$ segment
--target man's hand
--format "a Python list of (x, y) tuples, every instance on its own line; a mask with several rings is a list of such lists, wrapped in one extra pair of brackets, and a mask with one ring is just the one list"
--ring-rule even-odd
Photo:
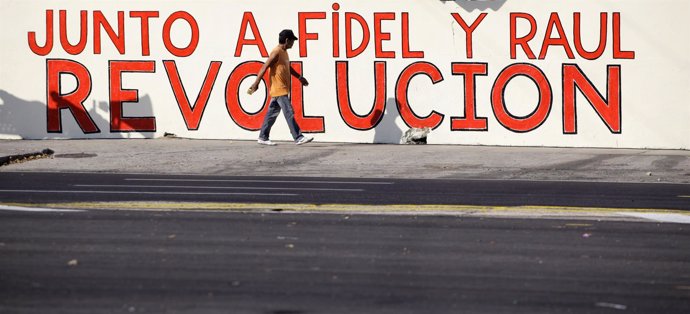
[(303, 86), (308, 86), (309, 84), (307, 80), (305, 79), (307, 78), (301, 77), (300, 76), (299, 80)]
[(247, 91), (248, 94), (251, 95), (258, 90), (258, 83), (255, 83), (251, 85)]

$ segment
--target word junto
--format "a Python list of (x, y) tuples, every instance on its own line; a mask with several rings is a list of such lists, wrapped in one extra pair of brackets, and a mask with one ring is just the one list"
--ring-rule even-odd
[[(195, 50), (199, 41), (199, 29), (198, 24), (192, 15), (184, 11), (177, 11), (168, 16), (163, 24), (162, 37), (164, 45), (171, 54), (180, 57), (190, 56)], [(117, 33), (101, 11), (92, 11), (93, 28), (93, 54), (101, 54), (101, 30), (105, 31), (113, 44), (120, 54), (125, 54), (126, 50), (125, 43), (125, 25), (124, 21), (125, 15), (123, 11), (117, 11)], [(67, 34), (67, 10), (59, 10), (59, 29), (60, 43), (65, 52), (74, 55), (79, 55), (85, 50), (88, 37), (88, 11), (80, 10), (80, 35), (78, 43), (72, 44), (69, 40)], [(45, 43), (42, 47), (37, 43), (36, 32), (28, 32), (28, 42), (30, 50), (38, 55), (44, 56), (50, 54), (54, 45), (54, 10), (46, 10), (46, 28)], [(150, 38), (149, 31), (150, 19), (159, 17), (159, 11), (130, 11), (128, 17), (140, 19), (141, 51), (142, 56), (150, 56)], [(176, 47), (171, 40), (171, 29), (173, 24), (179, 20), (186, 22), (191, 31), (191, 38), (189, 44), (184, 47)]]

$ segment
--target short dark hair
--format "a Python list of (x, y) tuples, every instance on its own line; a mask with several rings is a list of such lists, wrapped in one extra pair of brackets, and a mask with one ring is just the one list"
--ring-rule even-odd
[(291, 39), (296, 40), (298, 39), (294, 34), (292, 30), (288, 29), (283, 29), (279, 34), (279, 44), (285, 44), (287, 40), (287, 39)]

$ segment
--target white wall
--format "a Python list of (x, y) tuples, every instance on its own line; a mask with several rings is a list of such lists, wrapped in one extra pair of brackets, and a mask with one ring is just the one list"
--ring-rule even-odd
[[(306, 40), (307, 56), (302, 58), (299, 41), (289, 52), (292, 61), (300, 62), (310, 85), (303, 89), (305, 115), (323, 117), (324, 129), (315, 134), (317, 141), (398, 143), (401, 133), (410, 128), (397, 109), (396, 84), (404, 69), (417, 62), (429, 68), (437, 68), (443, 79), (434, 84), (426, 74), (414, 75), (407, 89), (401, 88), (415, 114), (423, 118), (434, 111), (444, 116), (429, 137), (429, 143), (442, 144), (689, 149), (690, 145), (689, 127), (690, 115), (690, 76), (687, 33), (690, 28), (690, 2), (684, 0), (628, 1), (599, 0), (553, 1), (523, 0), (479, 2), (420, 0), (376, 1), (339, 0), (334, 2), (285, 0), (209, 1), (91, 1), (1, 0), (0, 35), (4, 47), (0, 51), (0, 138), (134, 138), (162, 136), (166, 132), (189, 138), (256, 139), (259, 131), (245, 130), (226, 107), (226, 89), (230, 74), (243, 62), (265, 60), (254, 45), (244, 46), (239, 57), (234, 56), (245, 12), (251, 13), (268, 52), (277, 44), (277, 32), (289, 27), (300, 37), (299, 13), (316, 12), (326, 18), (306, 20), (306, 32), (318, 34), (318, 40)], [(86, 134), (68, 109), (61, 110), (59, 129), (49, 132), (47, 60), (70, 60), (88, 69), (92, 87), (83, 104), (99, 131)], [(340, 112), (336, 89), (336, 62), (348, 61), (350, 102), (354, 111), (362, 116), (371, 111), (374, 100), (374, 62), (386, 62), (386, 112), (376, 127), (364, 131), (347, 125)], [(156, 70), (122, 74), (122, 89), (138, 90), (138, 99), (123, 104), (123, 117), (152, 117), (155, 121), (155, 133), (136, 128), (130, 132), (111, 131), (111, 105), (109, 63), (120, 60), (149, 62)], [(609, 104), (607, 88), (620, 88), (620, 116), (612, 115), (607, 123), (577, 88), (575, 114), (564, 114), (564, 69), (575, 64)], [(549, 45), (544, 59), (530, 59), (520, 47), (511, 60), (511, 15), (527, 13), (536, 21), (536, 34), (528, 45), (538, 58), (553, 13), (557, 13), (574, 58), (569, 58), (563, 46)], [(222, 62), (197, 130), (186, 126), (163, 61), (174, 60), (188, 99), (194, 104), (212, 61)], [(510, 80), (503, 93), (510, 123), (495, 112), (491, 95), (499, 74), (511, 65), (520, 63), (544, 73), (552, 98), (544, 120), (532, 115), (541, 96), (534, 82), (523, 75)], [(465, 116), (464, 76), (452, 74), (454, 63), (486, 64), (487, 74), (476, 76), (476, 116), (486, 118), (486, 127), (479, 130), (451, 130), (451, 118)], [(165, 47), (163, 31), (166, 20), (178, 10), (190, 14), (199, 26), (198, 45), (190, 56), (176, 56)], [(366, 21), (371, 37), (365, 51), (356, 57), (346, 57), (345, 15), (354, 12)], [(117, 33), (119, 11), (123, 11), (125, 51), (122, 55), (102, 28), (100, 54), (94, 52), (94, 11), (100, 11)], [(574, 13), (580, 14), (583, 48), (593, 52), (600, 42), (600, 16), (606, 14), (606, 45), (603, 55), (590, 61), (576, 52), (574, 32)], [(88, 20), (85, 50), (73, 56), (62, 48), (60, 37), (60, 10), (66, 10), (67, 37), (73, 45), (80, 40), (80, 11), (86, 11)], [(244, 94), (254, 77), (250, 77), (239, 84), (241, 106), (249, 113), (260, 111), (265, 95), (261, 89), (252, 96)], [(46, 44), (46, 9), (53, 12), (53, 50), (42, 56), (29, 47), (29, 32), (34, 32), (38, 46)], [(466, 35), (451, 14), (455, 13), (470, 24), (483, 13), (487, 14), (473, 33), (472, 59), (466, 54)], [(182, 48), (190, 42), (191, 29), (183, 20), (175, 21), (169, 31), (172, 44)], [(150, 55), (143, 54), (141, 18), (132, 17), (134, 11), (158, 12), (158, 17), (148, 19)], [(376, 56), (375, 15), (382, 17), (381, 32), (390, 34), (390, 40), (381, 40), (381, 50), (394, 52), (396, 57)], [(59, 75), (60, 90), (52, 97), (70, 94), (78, 87), (72, 74)], [(409, 51), (423, 51), (424, 57), (403, 56), (403, 13), (408, 15)], [(291, 139), (283, 118), (279, 118), (272, 133), (272, 140)], [(516, 39), (527, 34), (531, 28), (527, 19), (516, 18)], [(339, 18), (339, 56), (334, 56), (333, 13)], [(361, 26), (353, 24), (352, 41), (358, 47), (362, 37)], [(620, 69), (620, 86), (606, 75), (609, 67)], [(555, 23), (550, 25), (552, 43), (563, 43)], [(536, 120), (525, 130), (518, 127), (517, 120), (531, 117)], [(576, 120), (576, 133), (564, 126), (564, 120)], [(251, 28), (247, 28), (245, 39), (254, 39)], [(614, 45), (614, 36), (620, 39), (618, 50)]]

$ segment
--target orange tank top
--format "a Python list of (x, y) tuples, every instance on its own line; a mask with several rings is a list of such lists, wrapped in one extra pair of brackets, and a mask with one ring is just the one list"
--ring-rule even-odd
[(272, 51), (278, 50), (278, 55), (275, 63), (270, 66), (270, 90), (269, 92), (271, 97), (277, 97), (287, 95), (289, 94), (291, 78), (290, 71), (290, 63), (287, 51), (278, 46)]

